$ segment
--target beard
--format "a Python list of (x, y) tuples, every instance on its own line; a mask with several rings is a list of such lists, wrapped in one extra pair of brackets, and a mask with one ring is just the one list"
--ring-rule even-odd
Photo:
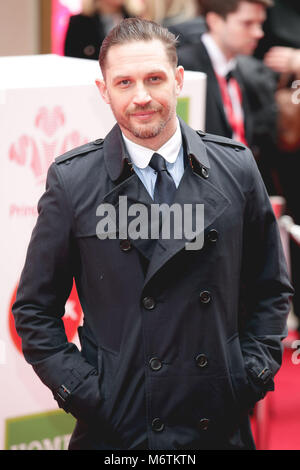
[[(111, 103), (111, 108), (114, 115), (119, 125), (125, 129), (138, 139), (151, 139), (157, 137), (164, 129), (168, 123), (172, 118), (173, 114), (173, 110), (170, 105), (166, 108), (161, 107), (155, 107), (147, 105), (143, 107), (144, 106), (136, 106), (135, 108), (127, 110), (124, 117), (119, 115)], [(160, 114), (160, 120), (154, 124), (144, 123), (146, 124), (133, 124), (131, 121), (131, 115), (141, 111), (154, 111), (158, 114)]]
[(132, 125), (128, 124), (123, 126), (124, 127), (132, 134), (136, 137), (142, 139), (148, 139), (153, 138), (159, 135), (163, 130), (167, 124), (168, 121), (160, 120), (158, 124), (152, 125)]

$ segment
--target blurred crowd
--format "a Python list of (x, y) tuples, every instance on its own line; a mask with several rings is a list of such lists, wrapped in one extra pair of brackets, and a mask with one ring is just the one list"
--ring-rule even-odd
[[(300, 3), (293, 0), (121, 0), (84, 0), (82, 13), (71, 17), (65, 43), (65, 55), (79, 58), (98, 59), (101, 43), (109, 31), (125, 17), (137, 16), (160, 23), (170, 29), (178, 38), (178, 48), (179, 64), (190, 70), (205, 72), (207, 76), (206, 131), (212, 133), (233, 138), (244, 143), (250, 147), (255, 157), (269, 194), (283, 196), (287, 203), (286, 211), (300, 226), (300, 207), (297, 190), (300, 185), (300, 85), (300, 55)], [(292, 277), (296, 293), (294, 300), (294, 312), (300, 320), (300, 247), (291, 240)]]

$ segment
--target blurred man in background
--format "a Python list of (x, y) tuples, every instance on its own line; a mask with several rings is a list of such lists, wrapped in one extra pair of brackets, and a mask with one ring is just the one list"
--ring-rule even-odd
[(130, 16), (124, 6), (125, 0), (91, 0), (83, 2), (83, 10), (81, 14), (71, 16), (67, 32), (65, 43), (65, 56), (98, 60), (101, 45), (105, 37), (113, 27), (117, 25), (121, 20)]
[(266, 18), (266, 9), (272, 5), (272, 0), (232, 0), (224, 2), (223, 0), (198, 0), (199, 8), (206, 22), (206, 27), (202, 21), (190, 23), (185, 23), (171, 30), (180, 35), (179, 62), (187, 70), (201, 71), (207, 74), (207, 96), (206, 131), (235, 139), (250, 146), (259, 164), (264, 180), (269, 192), (273, 192), (273, 185), (268, 157), (271, 156), (276, 138), (276, 109), (274, 97), (276, 86), (276, 81), (274, 76), (264, 64), (250, 56), (254, 51), (263, 35), (262, 26)]

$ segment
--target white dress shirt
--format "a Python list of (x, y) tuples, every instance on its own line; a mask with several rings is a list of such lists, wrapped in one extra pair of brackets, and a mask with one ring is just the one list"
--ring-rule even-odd
[(176, 187), (178, 187), (184, 172), (184, 155), (182, 141), (182, 136), (179, 122), (177, 118), (177, 126), (176, 131), (172, 137), (159, 149), (156, 152), (146, 147), (137, 144), (130, 140), (122, 133), (123, 138), (125, 143), (126, 149), (133, 165), (134, 170), (144, 185), (153, 200), (154, 191), (157, 175), (154, 169), (149, 166), (150, 161), (154, 153), (159, 153), (166, 161), (166, 166), (175, 183)]

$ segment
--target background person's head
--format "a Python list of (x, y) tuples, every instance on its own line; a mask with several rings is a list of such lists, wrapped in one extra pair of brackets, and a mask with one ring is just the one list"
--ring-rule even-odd
[(82, 13), (88, 16), (91, 16), (97, 13), (108, 14), (112, 14), (117, 12), (121, 10), (124, 5), (125, 1), (126, 0), (83, 0), (82, 5)]
[(158, 148), (173, 135), (176, 129), (176, 108), (177, 100), (183, 85), (183, 67), (177, 67), (176, 37), (166, 29), (155, 23), (136, 18), (131, 18), (123, 21), (110, 32), (103, 42), (100, 52), (99, 61), (104, 79), (95, 81), (103, 98), (111, 107), (116, 119), (125, 135), (133, 141), (145, 145), (145, 138), (149, 148)]
[(167, 26), (181, 22), (185, 21), (193, 17), (196, 11), (194, 0), (144, 0), (144, 9), (141, 15), (144, 19), (150, 20), (163, 25)]
[(238, 54), (251, 55), (255, 50), (260, 39), (264, 36), (263, 29), (263, 24), (266, 18), (266, 10), (273, 5), (273, 0), (198, 0), (201, 13), (205, 17), (208, 29), (225, 55), (230, 59)]

